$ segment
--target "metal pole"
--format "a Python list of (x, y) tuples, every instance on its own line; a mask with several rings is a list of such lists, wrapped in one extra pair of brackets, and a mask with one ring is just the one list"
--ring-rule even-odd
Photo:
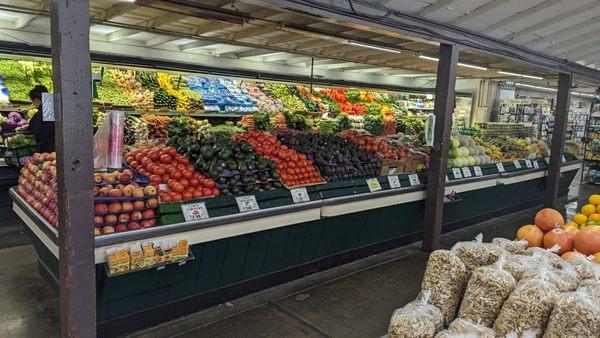
[(550, 162), (548, 168), (548, 174), (546, 184), (546, 194), (544, 202), (544, 207), (551, 208), (555, 208), (557, 203), (561, 164), (562, 160), (562, 153), (564, 148), (568, 110), (570, 103), (570, 94), (572, 78), (570, 74), (560, 73), (559, 76), (557, 97), (555, 115), (554, 127), (552, 137)]
[(434, 110), (435, 119), (434, 138), (434, 144), (430, 152), (430, 165), (428, 177), (425, 206), (424, 229), (422, 246), (423, 250), (432, 251), (438, 248), (441, 235), (441, 230), (443, 218), (443, 202), (450, 134), (454, 104), (456, 77), (456, 72), (459, 50), (456, 45), (441, 44), (439, 50), (439, 58), (437, 74)]
[(60, 293), (60, 308), (61, 336), (66, 337), (96, 337), (96, 309), (94, 247), (94, 238), (91, 226), (93, 222), (93, 200), (92, 193), (93, 177), (92, 110), (91, 70), (89, 40), (89, 0), (51, 0), (51, 37), (54, 95), (54, 109), (56, 116), (56, 140), (58, 192)]

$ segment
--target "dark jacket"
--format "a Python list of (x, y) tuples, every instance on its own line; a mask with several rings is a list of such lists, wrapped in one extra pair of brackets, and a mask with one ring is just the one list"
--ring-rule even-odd
[(55, 151), (55, 122), (49, 122), (43, 121), (42, 107), (40, 106), (37, 111), (29, 122), (29, 126), (28, 131), (34, 135), (40, 147), (40, 152), (51, 152)]

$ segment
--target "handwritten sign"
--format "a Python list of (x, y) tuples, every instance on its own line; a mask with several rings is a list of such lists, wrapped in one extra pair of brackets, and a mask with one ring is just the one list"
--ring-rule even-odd
[(401, 186), (401, 184), (398, 176), (397, 175), (393, 175), (391, 176), (387, 176), (388, 181), (391, 189), (400, 188)]
[(452, 170), (454, 178), (457, 179), (461, 179), (462, 177), (462, 173), (460, 168), (453, 168)]
[(472, 177), (471, 171), (470, 171), (469, 167), (463, 167), (462, 169), (462, 173), (465, 178), (469, 178)]
[(502, 173), (505, 172), (505, 167), (504, 169), (503, 163), (497, 163), (496, 166), (497, 166), (498, 172)]
[(253, 195), (246, 195), (244, 196), (239, 196), (235, 197), (236, 201), (237, 204), (240, 212), (243, 213), (251, 211), (259, 210), (258, 202), (257, 201), (255, 196)]
[(309, 202), (310, 200), (306, 187), (300, 187), (296, 188), (290, 189), (290, 192), (294, 203), (300, 203)]
[(413, 186), (419, 185), (421, 184), (419, 179), (418, 175), (413, 173), (414, 174), (409, 174), (408, 177), (410, 185)]
[(371, 179), (367, 179), (366, 182), (369, 188), (370, 192), (374, 192), (377, 191), (382, 190), (382, 188), (379, 182), (376, 178), (369, 178)]
[(181, 208), (184, 218), (186, 222), (210, 218), (206, 207), (205, 202), (195, 202), (197, 203), (181, 204)]
[(474, 167), (473, 167), (475, 175), (475, 176), (479, 177), (484, 175), (483, 174), (482, 170), (480, 166), (476, 166)]

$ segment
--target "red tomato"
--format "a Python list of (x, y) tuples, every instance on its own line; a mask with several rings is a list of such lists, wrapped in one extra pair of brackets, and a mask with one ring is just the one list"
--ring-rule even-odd
[(173, 186), (172, 190), (178, 193), (185, 191), (185, 186), (183, 184), (179, 183), (175, 183)]
[(182, 194), (182, 198), (185, 202), (186, 201), (190, 200), (194, 198), (194, 196), (192, 192), (187, 191)]
[(195, 173), (195, 169), (194, 165), (190, 164), (187, 164), (186, 166), (186, 170), (191, 172), (194, 173)]
[(168, 174), (165, 174), (161, 176), (162, 180), (162, 183), (166, 183), (165, 184), (169, 181), (170, 177)]
[(159, 155), (158, 151), (154, 150), (148, 153), (148, 157), (153, 161), (155, 161), (159, 160)]
[(186, 165), (182, 164), (177, 164), (177, 166), (176, 166), (178, 170), (183, 171), (187, 169)]
[(166, 171), (169, 175), (170, 174), (175, 170), (176, 170), (176, 167), (172, 165), (168, 165), (166, 169)]
[(192, 178), (193, 176), (192, 172), (186, 170), (185, 169), (182, 173), (183, 178), (189, 179), (188, 180)]
[(201, 190), (196, 189), (196, 190), (193, 191), (193, 197), (197, 199), (198, 198), (204, 197), (203, 196), (203, 194)]
[(161, 175), (159, 176), (165, 175), (166, 171), (164, 167), (156, 166), (158, 167), (154, 168), (153, 173), (157, 175)]
[(170, 173), (170, 175), (171, 177), (176, 180), (180, 180), (182, 177), (182, 175), (180, 171), (179, 170), (175, 170)]
[(174, 202), (178, 202), (182, 200), (182, 195), (180, 193), (176, 192), (175, 192), (171, 194), (171, 197)]
[(155, 163), (152, 162), (147, 165), (146, 166), (146, 170), (151, 173), (155, 172), (153, 171), (159, 166)]
[(182, 156), (179, 160), (178, 162), (181, 164), (188, 165), (190, 162), (188, 158), (184, 156)]
[(189, 185), (192, 187), (197, 187), (200, 183), (199, 179), (195, 177), (191, 177), (193, 178), (189, 179)]
[(148, 164), (152, 163), (152, 161), (148, 158), (147, 157), (143, 157), (140, 162), (145, 168)]
[(211, 188), (211, 189), (215, 187), (215, 183), (214, 180), (210, 179), (206, 179), (203, 183), (203, 186), (206, 188)]
[(193, 172), (193, 176), (196, 178), (201, 179), (199, 178), (203, 178), (201, 173), (199, 172)]
[(202, 191), (203, 196), (212, 196), (212, 189), (208, 188), (204, 188)]
[(215, 188), (212, 188), (212, 194), (215, 196), (220, 196), (220, 192), (218, 188), (217, 190), (216, 186)]
[(177, 152), (175, 149), (176, 148), (171, 147), (168, 147), (165, 149), (167, 153), (168, 154), (173, 157), (179, 154)]
[(139, 168), (137, 169), (139, 173), (143, 175), (147, 175), (147, 171), (143, 168)]
[(166, 194), (164, 194), (161, 198), (161, 202), (164, 203), (169, 203), (173, 201), (172, 197), (170, 195)]
[(171, 156), (167, 154), (164, 154), (160, 156), (160, 162), (163, 163), (167, 164), (171, 163), (173, 159), (172, 158)]
[(135, 161), (135, 160), (134, 156), (130, 155), (127, 155), (125, 159), (125, 162), (128, 164), (130, 164)]
[(182, 156), (183, 155), (177, 154), (173, 156), (172, 157), (175, 162), (178, 162), (179, 160)]
[(179, 183), (180, 183), (186, 188), (190, 187), (189, 186), (189, 181), (187, 179), (183, 178), (182, 177), (179, 181)]
[(136, 160), (134, 161), (140, 162), (144, 156), (142, 153), (137, 153), (139, 154), (136, 154), (134, 158)]
[(162, 177), (159, 175), (152, 175), (148, 178), (150, 178), (150, 182), (153, 184), (158, 184), (162, 183)]

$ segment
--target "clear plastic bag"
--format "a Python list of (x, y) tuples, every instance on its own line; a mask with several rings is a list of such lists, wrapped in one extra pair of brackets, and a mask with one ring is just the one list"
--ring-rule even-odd
[(456, 243), (450, 250), (457, 255), (464, 264), (467, 270), (471, 272), (477, 268), (495, 263), (500, 257), (506, 253), (503, 249), (496, 245), (491, 243), (486, 243), (482, 242), (483, 238), (483, 234), (478, 234), (473, 241)]
[(523, 277), (525, 279), (539, 279), (544, 275), (547, 280), (556, 286), (559, 292), (567, 292), (576, 290), (581, 280), (575, 268), (567, 261), (561, 260), (559, 264), (554, 264), (548, 263), (547, 257), (544, 256), (540, 257), (541, 262), (539, 266), (525, 273)]
[(499, 261), (494, 265), (481, 267), (474, 271), (468, 283), (458, 314), (458, 318), (468, 320), (474, 323), (479, 323), (484, 326), (488, 327), (492, 326), (504, 302), (514, 289), (516, 284), (515, 278), (508, 272), (503, 267), (505, 260), (502, 256)]
[(459, 304), (461, 295), (466, 283), (466, 269), (463, 263), (453, 252), (446, 250), (437, 250), (431, 253), (427, 264), (422, 283), (422, 290), (429, 290), (431, 293), (430, 303), (434, 305), (441, 310), (446, 325), (450, 323), (454, 318)]
[(122, 165), (122, 155), (124, 134), (125, 114), (121, 111), (109, 111), (102, 124), (96, 132), (94, 136), (94, 169), (120, 169)]
[(588, 292), (586, 288), (582, 288), (577, 291), (560, 294), (557, 299), (556, 303), (551, 314), (543, 338), (549, 338), (576, 337), (598, 337), (600, 334), (600, 306), (597, 302)]
[(511, 240), (504, 238), (498, 237), (493, 239), (491, 243), (496, 245), (508, 252), (514, 254), (521, 254), (519, 255), (525, 254), (526, 249), (528, 244), (526, 240)]
[(507, 256), (503, 266), (505, 270), (511, 274), (515, 279), (517, 281), (521, 280), (526, 274), (529, 271), (536, 268), (537, 264), (538, 263), (529, 256), (515, 254)]
[(457, 318), (449, 325), (448, 330), (455, 333), (466, 335), (475, 335), (480, 338), (494, 338), (495, 336), (494, 332), (492, 329), (480, 324), (477, 324), (471, 321), (461, 318)]
[(414, 301), (394, 311), (392, 315), (388, 329), (388, 338), (409, 338), (413, 337), (428, 338), (434, 337), (436, 333), (443, 329), (443, 316), (440, 310), (433, 305), (429, 304), (429, 300), (431, 295), (431, 291), (423, 291), (420, 299)]
[(542, 259), (542, 256), (545, 260), (545, 263), (552, 267), (560, 267), (563, 261), (556, 253), (560, 250), (560, 247), (555, 247), (548, 249), (541, 248), (537, 247), (531, 247), (526, 250), (526, 255), (528, 255), (535, 259)]
[(476, 334), (469, 334), (459, 333), (446, 329), (441, 331), (434, 337), (437, 338), (477, 338), (480, 337)]
[(592, 279), (600, 277), (597, 275), (598, 269), (594, 266), (597, 265), (584, 256), (580, 255), (575, 255), (566, 261), (577, 271), (577, 272), (581, 279)]
[(542, 272), (541, 279), (522, 279), (504, 303), (500, 312), (493, 326), (494, 331), (497, 336), (503, 337), (509, 332), (513, 331), (520, 335), (526, 331), (530, 330), (535, 332), (536, 337), (541, 337), (544, 331), (547, 322), (555, 303), (559, 292), (554, 284), (547, 279), (548, 270)]

